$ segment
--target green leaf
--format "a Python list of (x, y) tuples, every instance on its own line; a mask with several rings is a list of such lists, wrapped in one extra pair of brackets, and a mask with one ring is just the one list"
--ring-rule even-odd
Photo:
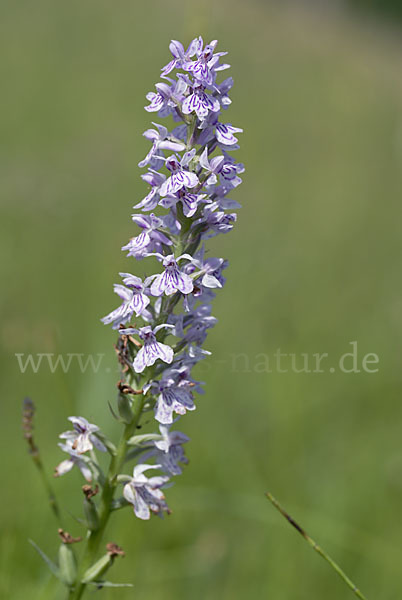
[(117, 452), (116, 446), (102, 433), (100, 432), (95, 432), (95, 436), (104, 444), (108, 451), (112, 456), (116, 456)]
[(108, 402), (108, 406), (111, 413), (114, 418), (119, 422), (123, 422), (121, 418), (118, 416), (116, 414), (110, 402)]
[(105, 554), (93, 565), (85, 572), (83, 577), (82, 582), (86, 584), (94, 582), (98, 578), (103, 575), (108, 568), (112, 565), (113, 561), (112, 557), (108, 554)]
[(108, 587), (133, 587), (133, 584), (127, 583), (114, 583), (107, 581), (92, 581), (94, 582), (89, 582), (88, 585), (93, 585), (99, 587), (97, 588)]
[(66, 509), (67, 514), (76, 522), (80, 525), (86, 527), (87, 523), (86, 523), (85, 519), (78, 517), (68, 510)]
[(61, 580), (68, 586), (72, 586), (76, 578), (77, 574), (77, 568), (75, 556), (71, 546), (66, 544), (62, 543), (59, 548), (59, 571)]
[(96, 506), (91, 499), (85, 498), (83, 504), (84, 508), (84, 512), (86, 519), (86, 523), (90, 531), (97, 531), (99, 527), (99, 519), (98, 512)]
[(118, 412), (120, 417), (126, 424), (130, 424), (133, 419), (133, 414), (130, 401), (125, 395), (119, 393), (117, 400)]
[(132, 479), (132, 477), (128, 475), (124, 474), (119, 474), (118, 476), (117, 474), (116, 481), (119, 483), (127, 483), (131, 481)]
[(40, 548), (33, 540), (29, 539), (29, 542), (35, 549), (42, 558), (44, 562), (45, 562), (52, 573), (58, 578), (60, 578), (59, 568), (58, 567)]
[(163, 437), (159, 434), (145, 434), (141, 435), (136, 435), (132, 437), (128, 440), (127, 444), (135, 446), (145, 442), (154, 441), (159, 441), (163, 440)]

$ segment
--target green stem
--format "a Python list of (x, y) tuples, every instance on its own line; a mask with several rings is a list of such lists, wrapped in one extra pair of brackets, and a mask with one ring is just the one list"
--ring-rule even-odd
[(287, 520), (302, 536), (309, 544), (334, 570), (352, 591), (361, 600), (368, 600), (340, 567), (305, 531), (287, 512), (271, 494), (267, 491), (266, 495), (268, 499), (274, 506)]
[(189, 125), (188, 124), (187, 135), (187, 150), (190, 150), (193, 145), (195, 140), (194, 139), (196, 135), (195, 131), (197, 122), (197, 117), (193, 116), (191, 121)]
[(31, 453), (32, 458), (40, 476), (43, 485), (47, 494), (49, 503), (52, 511), (57, 521), (60, 526), (62, 525), (61, 512), (52, 487), (49, 481), (48, 477), (46, 473), (38, 450), (36, 448), (36, 451)]
[[(145, 400), (144, 395), (140, 395), (133, 398), (133, 419), (126, 425), (115, 455), (111, 459), (100, 503), (99, 518), (99, 526), (97, 530), (89, 533), (86, 545), (78, 573), (75, 587), (69, 591), (68, 600), (81, 600), (87, 587), (82, 581), (84, 573), (94, 563), (106, 528), (111, 514), (111, 506), (116, 486), (116, 479), (125, 461), (128, 449), (128, 441), (133, 435), (139, 423), (143, 409)], [(187, 243), (192, 221), (184, 216), (182, 206), (178, 203), (178, 214), (182, 227), (175, 249), (178, 254), (182, 253)], [(195, 115), (188, 117), (182, 113), (180, 103), (177, 103), (177, 111), (187, 126), (187, 146), (188, 150), (195, 142), (197, 135), (197, 119)], [(159, 316), (158, 323), (166, 322), (166, 318), (173, 310), (182, 295), (177, 292), (166, 304), (165, 308)], [(201, 241), (198, 234), (190, 246), (194, 251)], [(207, 178), (206, 174), (193, 193), (197, 193), (202, 187)], [(150, 381), (154, 373), (152, 368), (148, 373)], [(140, 389), (140, 381), (135, 381)], [(133, 381), (127, 381), (130, 385)]]
[(131, 422), (126, 425), (115, 456), (111, 458), (108, 472), (103, 490), (100, 504), (99, 519), (99, 526), (97, 530), (89, 533), (86, 546), (77, 578), (77, 583), (74, 590), (70, 590), (68, 600), (80, 600), (85, 592), (86, 584), (82, 583), (82, 579), (85, 572), (94, 562), (104, 535), (111, 513), (111, 503), (113, 499), (116, 486), (116, 479), (121, 470), (125, 460), (128, 448), (127, 442), (133, 435), (140, 420), (144, 404), (144, 395), (134, 396), (133, 405), (133, 417)]

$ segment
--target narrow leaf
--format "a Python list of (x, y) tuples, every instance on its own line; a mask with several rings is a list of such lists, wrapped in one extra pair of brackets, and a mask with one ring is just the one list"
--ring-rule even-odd
[(110, 402), (108, 402), (108, 406), (112, 415), (118, 422), (122, 422), (122, 420), (119, 416), (118, 417), (114, 411)]
[(58, 566), (49, 558), (33, 540), (29, 539), (29, 542), (35, 549), (42, 558), (44, 562), (45, 562), (52, 573), (53, 573), (58, 579), (60, 575)]
[(108, 587), (133, 587), (133, 584), (127, 583), (114, 583), (107, 581), (95, 581), (91, 582), (88, 582), (88, 585), (93, 585), (99, 587), (97, 588)]
[(128, 440), (127, 444), (132, 445), (134, 446), (139, 445), (145, 442), (154, 441), (160, 441), (164, 438), (159, 434), (144, 434), (142, 435), (136, 435), (132, 437)]
[(117, 452), (116, 446), (103, 434), (100, 432), (96, 432), (95, 434), (98, 439), (104, 444), (108, 451), (112, 456), (115, 456)]

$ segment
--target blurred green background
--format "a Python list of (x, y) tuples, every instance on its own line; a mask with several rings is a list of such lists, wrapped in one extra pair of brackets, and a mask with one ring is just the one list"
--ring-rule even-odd
[[(199, 398), (197, 410), (179, 424), (193, 439), (186, 450), (191, 462), (167, 494), (173, 514), (162, 521), (140, 522), (123, 510), (114, 520), (106, 537), (122, 546), (128, 555), (110, 573), (114, 581), (134, 582), (134, 588), (99, 592), (102, 598), (146, 600), (272, 598), (276, 600), (323, 598), (334, 600), (353, 596), (331, 570), (304, 543), (263, 497), (268, 488), (348, 572), (370, 599), (394, 599), (401, 596), (402, 512), (401, 278), (402, 44), (397, 23), (360, 10), (278, 2), (135, 2), (22, 0), (3, 4), (0, 31), (2, 109), (0, 113), (1, 193), (0, 277), (1, 281), (1, 437), (2, 445), (0, 598), (18, 600), (64, 599), (64, 594), (27, 541), (31, 537), (53, 556), (58, 546), (56, 528), (20, 434), (20, 406), (23, 395), (31, 395), (37, 405), (36, 436), (49, 472), (63, 457), (55, 444), (69, 414), (83, 414), (110, 433), (116, 432), (106, 404), (115, 398), (114, 333), (98, 321), (117, 304), (112, 289), (119, 270), (138, 271), (135, 259), (126, 259), (119, 249), (134, 233), (130, 209), (145, 193), (137, 165), (149, 145), (141, 135), (153, 117), (143, 111), (145, 93), (151, 90), (168, 58), (168, 42), (173, 37), (187, 43), (198, 34), (220, 41), (220, 49), (228, 50), (235, 84), (228, 120), (245, 129), (237, 157), (247, 165), (243, 186), (232, 196), (244, 204), (235, 231), (213, 242), (213, 252), (230, 259), (227, 285), (214, 304), (214, 314), (220, 321), (205, 345), (214, 355), (199, 369), (207, 394)], [(100, 373), (80, 373), (80, 369), (20, 373), (14, 353), (107, 353)], [(283, 353), (329, 353), (325, 373), (258, 372), (255, 356), (262, 353), (272, 357), (279, 347)], [(367, 352), (379, 355), (378, 373), (331, 373), (327, 367), (350, 349), (350, 341), (357, 341), (359, 361)], [(80, 515), (81, 496), (78, 472), (53, 482), (65, 509)], [(232, 367), (232, 353), (246, 353), (251, 369)], [(67, 528), (76, 536), (81, 528), (67, 516)]]

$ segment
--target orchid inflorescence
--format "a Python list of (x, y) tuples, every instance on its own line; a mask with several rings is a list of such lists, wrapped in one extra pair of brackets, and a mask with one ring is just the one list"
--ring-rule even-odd
[[(70, 586), (71, 598), (80, 598), (87, 584), (101, 579), (99, 572), (90, 581), (88, 572), (95, 572), (93, 563), (111, 511), (131, 504), (138, 519), (149, 519), (152, 513), (161, 516), (169, 510), (162, 490), (187, 462), (183, 446), (190, 438), (173, 428), (182, 415), (195, 409), (194, 392), (202, 393), (202, 384), (191, 376), (193, 367), (210, 353), (202, 347), (208, 331), (217, 321), (211, 314), (211, 302), (225, 282), (223, 271), (228, 265), (227, 260), (207, 256), (204, 242), (220, 233), (227, 233), (233, 228), (239, 203), (227, 197), (241, 182), (239, 175), (245, 168), (228, 153), (239, 148), (236, 134), (243, 131), (220, 118), (231, 102), (228, 94), (233, 84), (231, 76), (218, 83), (216, 76), (230, 66), (220, 61), (227, 52), (216, 52), (217, 40), (205, 45), (200, 36), (191, 42), (186, 51), (178, 40), (170, 43), (172, 59), (162, 70), (160, 83), (147, 96), (146, 110), (174, 120), (172, 130), (157, 122), (143, 134), (153, 145), (139, 165), (148, 169), (141, 177), (150, 187), (144, 199), (133, 207), (138, 211), (131, 218), (141, 231), (121, 248), (137, 260), (147, 259), (158, 268), (158, 272), (143, 279), (130, 273), (120, 273), (122, 280), (114, 289), (122, 304), (101, 320), (119, 333), (116, 348), (121, 374), (116, 410), (111, 411), (124, 425), (123, 437), (117, 447), (95, 426), (82, 417), (70, 417), (73, 429), (62, 434), (60, 447), (69, 456), (56, 467), (56, 475), (62, 475), (77, 466), (89, 485), (95, 484), (101, 489), (97, 506), (90, 495), (84, 498), (94, 523), (89, 528), (83, 562)], [(152, 411), (159, 429), (152, 433), (137, 433), (144, 416)], [(109, 470), (104, 474), (96, 458), (96, 451), (107, 452), (111, 455)], [(124, 474), (127, 461), (136, 461), (132, 475)], [(123, 484), (121, 496), (114, 497)]]

